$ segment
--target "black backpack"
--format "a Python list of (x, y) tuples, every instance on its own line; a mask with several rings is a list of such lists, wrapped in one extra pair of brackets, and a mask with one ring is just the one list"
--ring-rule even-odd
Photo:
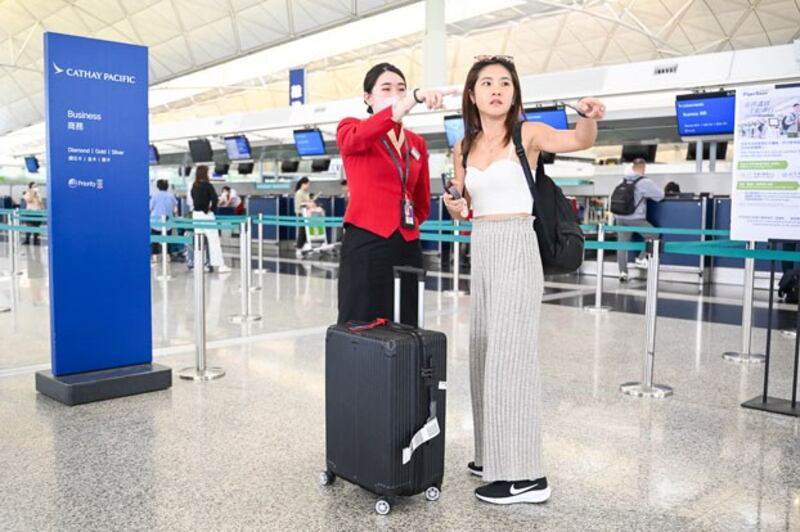
[(640, 180), (645, 179), (643, 175), (632, 181), (625, 179), (619, 184), (615, 188), (611, 196), (610, 203), (610, 209), (613, 214), (624, 215), (629, 215), (633, 214), (638, 206), (635, 200), (635, 191), (636, 185)]
[[(516, 152), (520, 160), (529, 188), (534, 200), (533, 213), (535, 217), (534, 226), (537, 236), (544, 273), (545, 275), (572, 273), (582, 265), (584, 253), (584, 235), (580, 227), (579, 221), (570, 204), (559, 187), (544, 172), (544, 165), (541, 153), (537, 162), (536, 179), (534, 180), (521, 137), (521, 123), (516, 123), (512, 136)], [(462, 154), (462, 165), (466, 168), (467, 154)]]
[(796, 269), (784, 272), (779, 284), (778, 295), (783, 298), (786, 303), (790, 303), (797, 304), (798, 302), (800, 287), (800, 270)]

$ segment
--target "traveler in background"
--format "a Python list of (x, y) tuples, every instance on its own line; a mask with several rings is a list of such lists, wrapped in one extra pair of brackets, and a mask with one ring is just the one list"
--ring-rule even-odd
[(665, 196), (679, 195), (681, 192), (680, 185), (675, 182), (671, 181), (666, 184), (664, 188), (664, 192)]
[(341, 188), (341, 192), (343, 197), (345, 201), (345, 206), (349, 203), (350, 197), (350, 195), (348, 183), (346, 179), (344, 179), (340, 182)]
[[(38, 186), (35, 182), (30, 182), (27, 189), (23, 194), (23, 198), (25, 201), (27, 210), (43, 210), (44, 206), (43, 201), (39, 192)], [(33, 245), (40, 245), (40, 237), (38, 233), (35, 233), (33, 237)], [(30, 221), (26, 224), (33, 227), (37, 227), (41, 226), (41, 221)], [(30, 245), (30, 237), (31, 233), (26, 233), (23, 245)]]
[[(633, 213), (629, 215), (615, 214), (615, 225), (649, 228), (654, 227), (647, 220), (647, 199), (659, 202), (664, 199), (665, 192), (645, 175), (646, 169), (646, 161), (641, 158), (635, 158), (630, 173), (625, 175), (624, 180), (634, 184), (634, 198), (635, 209)], [(628, 282), (628, 258), (627, 251), (619, 250), (617, 256), (620, 282)], [(636, 265), (641, 268), (647, 268), (646, 254), (643, 249), (635, 260)], [(628, 242), (632, 240), (632, 232), (618, 232), (618, 242)], [(654, 233), (638, 233), (646, 240), (653, 240)]]
[[(169, 189), (168, 181), (164, 179), (160, 179), (156, 181), (157, 191), (150, 199), (150, 210), (151, 218), (157, 219), (159, 223), (165, 218), (169, 221), (177, 212), (178, 203), (174, 194)], [(157, 256), (161, 250), (161, 245), (157, 243), (151, 243), (151, 253), (153, 262), (157, 262)], [(162, 233), (160, 229), (155, 229), (151, 228), (151, 234), (159, 235)], [(167, 234), (172, 232), (168, 229)]]
[[(350, 196), (348, 184), (346, 179), (342, 179), (340, 183), (341, 189), (341, 195), (344, 199), (345, 211), (346, 213), (347, 205), (349, 204)], [(335, 228), (334, 234), (335, 236), (335, 242), (340, 242), (343, 240), (344, 232), (344, 226), (340, 226)]]
[(244, 203), (241, 198), (234, 189), (227, 185), (222, 187), (222, 192), (219, 198), (218, 207), (229, 207), (234, 209), (234, 214), (239, 215), (244, 213)]
[[(304, 216), (303, 209), (309, 210), (314, 209), (316, 205), (313, 200), (310, 191), (310, 180), (306, 175), (298, 180), (295, 186), (294, 207), (296, 216), (300, 217)], [(303, 258), (303, 252), (311, 246), (307, 241), (306, 226), (297, 227), (296, 250), (296, 258)]]
[[(218, 195), (209, 180), (208, 171), (208, 166), (202, 165), (196, 168), (195, 180), (191, 190), (191, 194), (193, 206), (193, 220), (215, 220), (214, 212), (218, 204)], [(219, 234), (217, 229), (198, 229), (197, 231), (204, 235), (208, 243), (209, 259), (209, 265), (220, 273), (229, 273), (231, 269), (224, 262)], [(202, 262), (203, 257), (195, 257), (196, 261)]]
[[(337, 127), (337, 139), (351, 195), (344, 220), (345, 232), (342, 245), (338, 285), (339, 324), (352, 320), (366, 321), (393, 316), (393, 266), (423, 267), (422, 251), (419, 239), (419, 226), (427, 219), (430, 209), (430, 181), (427, 147), (424, 138), (403, 128), (402, 119), (418, 104), (426, 104), (428, 109), (442, 109), (445, 93), (437, 90), (407, 89), (405, 77), (397, 67), (387, 63), (372, 66), (363, 80), (363, 97), (370, 117), (366, 119), (344, 118)], [(407, 323), (417, 323), (416, 305), (404, 306), (402, 320)], [(403, 300), (410, 301), (417, 288), (405, 282)]]
[[(471, 206), (473, 212), (472, 247), (472, 302), (470, 330), (470, 375), (475, 437), (475, 457), (467, 466), (468, 470), (488, 483), (474, 491), (478, 499), (492, 504), (541, 503), (550, 497), (550, 489), (545, 474), (542, 444), (543, 399), (538, 350), (539, 323), (544, 287), (544, 277), (536, 233), (533, 224), (533, 199), (511, 136), (523, 113), (520, 82), (511, 58), (507, 56), (478, 57), (467, 75), (462, 104), (466, 135), (454, 146), (455, 187), (463, 197), (458, 200), (445, 193), (444, 202), (454, 220), (465, 220)], [(599, 99), (583, 98), (576, 105), (586, 117), (580, 117), (574, 130), (560, 131), (540, 122), (523, 122), (521, 132), (525, 154), (534, 175), (541, 151), (560, 153), (591, 148), (597, 136), (597, 120), (602, 119), (605, 109)]]

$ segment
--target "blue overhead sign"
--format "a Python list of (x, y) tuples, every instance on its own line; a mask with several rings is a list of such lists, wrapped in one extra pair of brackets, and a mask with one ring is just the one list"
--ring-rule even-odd
[(300, 68), (298, 69), (291, 69), (289, 73), (289, 90), (290, 92), (289, 105), (301, 105), (306, 103), (306, 68)]
[(152, 357), (149, 233), (148, 52), (146, 47), (45, 32), (45, 90), (48, 174), (48, 209), (51, 323), (52, 373), (57, 376), (148, 363)]
[(678, 95), (675, 101), (677, 122), (680, 136), (685, 137), (709, 135), (732, 135), (734, 131), (735, 115), (735, 91), (723, 91), (714, 93), (704, 93), (684, 95)]

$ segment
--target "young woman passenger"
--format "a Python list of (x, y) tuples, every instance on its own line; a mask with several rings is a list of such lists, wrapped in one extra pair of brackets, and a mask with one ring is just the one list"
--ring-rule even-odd
[[(422, 137), (403, 128), (402, 119), (418, 104), (425, 104), (428, 109), (441, 109), (446, 92), (430, 89), (408, 90), (403, 72), (391, 64), (381, 63), (368, 70), (363, 82), (364, 100), (370, 117), (366, 119), (346, 118), (340, 122), (337, 132), (337, 141), (343, 160), (350, 196), (344, 220), (344, 230), (339, 272), (339, 324), (350, 320), (371, 321), (378, 317), (391, 318), (393, 306), (393, 266), (422, 267), (422, 254), (419, 238), (419, 225), (428, 218), (430, 207), (430, 182), (427, 147)], [(416, 323), (416, 305), (407, 305), (402, 318), (405, 323)]]
[[(475, 444), (474, 461), (468, 464), (468, 470), (488, 483), (474, 491), (478, 499), (494, 504), (541, 503), (551, 497), (542, 457), (542, 407), (538, 347), (539, 321), (544, 282), (542, 266), (532, 217), (533, 201), (512, 140), (513, 128), (522, 120), (523, 110), (519, 79), (511, 58), (506, 56), (479, 56), (467, 75), (462, 104), (466, 135), (454, 148), (455, 186), (464, 198), (457, 200), (446, 194), (445, 204), (454, 219), (462, 219), (468, 208), (473, 209), (472, 256), (472, 302), (470, 332), (470, 374)], [(603, 117), (605, 108), (597, 98), (583, 98), (576, 106), (587, 118), (580, 118), (574, 130), (560, 131), (541, 123), (523, 121), (521, 132), (527, 159), (534, 174), (540, 150), (555, 153), (581, 150), (593, 146), (597, 133), (596, 121)]]

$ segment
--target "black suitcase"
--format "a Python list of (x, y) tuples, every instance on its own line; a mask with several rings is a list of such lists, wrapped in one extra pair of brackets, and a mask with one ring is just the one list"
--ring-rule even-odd
[(418, 320), (423, 324), (424, 271), (413, 268), (395, 268), (395, 323), (382, 318), (372, 323), (353, 322), (329, 327), (326, 339), (326, 470), (321, 474), (320, 483), (329, 486), (338, 476), (381, 496), (374, 508), (381, 515), (388, 514), (396, 496), (408, 496), (423, 493), (430, 502), (439, 499), (444, 470), (446, 375), (446, 336), (442, 333), (397, 323), (400, 313), (400, 290), (401, 274), (416, 274), (419, 288)]

